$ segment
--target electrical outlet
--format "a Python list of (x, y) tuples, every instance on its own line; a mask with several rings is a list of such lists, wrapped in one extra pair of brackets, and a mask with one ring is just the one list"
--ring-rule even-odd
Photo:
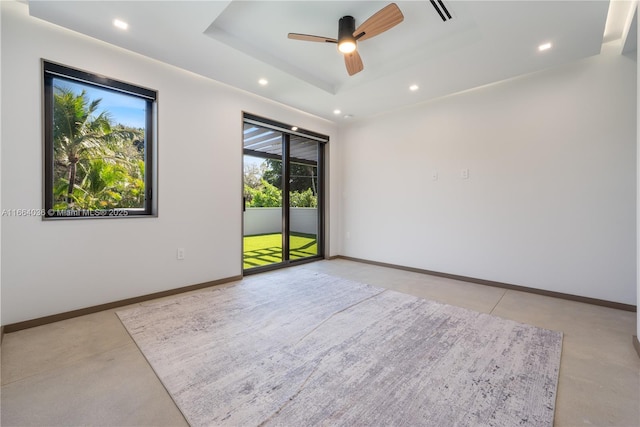
[(177, 259), (180, 260), (184, 260), (185, 258), (185, 249), (183, 248), (178, 248), (177, 251)]
[(465, 169), (467, 168), (463, 169), (462, 168), (461, 174), (461, 178), (464, 179), (468, 179), (469, 177), (469, 169)]
[(437, 181), (438, 179), (438, 172), (436, 171), (432, 171), (432, 179), (433, 181)]

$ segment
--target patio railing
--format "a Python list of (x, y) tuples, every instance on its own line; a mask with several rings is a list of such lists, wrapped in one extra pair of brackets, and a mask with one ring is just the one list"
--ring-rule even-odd
[[(277, 207), (275, 208), (247, 208), (244, 214), (244, 236), (274, 233), (280, 233), (282, 230), (282, 208)], [(317, 234), (317, 208), (290, 208), (290, 224), (291, 232), (295, 233), (310, 234)]]

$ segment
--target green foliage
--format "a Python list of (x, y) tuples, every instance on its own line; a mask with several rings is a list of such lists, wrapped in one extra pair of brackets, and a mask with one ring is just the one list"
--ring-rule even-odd
[(113, 123), (113, 119), (107, 111), (95, 115), (102, 99), (89, 100), (85, 91), (78, 94), (64, 87), (56, 87), (54, 94), (53, 144), (54, 148), (54, 179), (53, 184), (54, 210), (80, 209), (138, 208), (144, 206), (144, 129), (136, 129)]
[(270, 184), (263, 179), (259, 188), (252, 188), (246, 185), (245, 184), (245, 189), (247, 200), (247, 207), (282, 207), (282, 193), (280, 189)]
[[(247, 207), (282, 207), (282, 191), (262, 178), (259, 188), (253, 188), (245, 184), (244, 188)], [(290, 207), (317, 207), (317, 197), (313, 194), (312, 190), (309, 188), (301, 192), (296, 191), (290, 193)]]
[(317, 207), (317, 198), (312, 192), (311, 188), (307, 188), (306, 190), (301, 192), (297, 191), (290, 193), (290, 207)]
[[(281, 177), (281, 162), (267, 158), (261, 166), (252, 165), (244, 169), (244, 195), (247, 207), (282, 207)], [(315, 178), (315, 167), (304, 165), (296, 165), (292, 164), (292, 175), (290, 187), (290, 207), (317, 207), (317, 192)], [(293, 175), (295, 171), (299, 175)]]
[[(292, 192), (303, 192), (310, 187), (314, 195), (317, 194), (316, 179), (317, 181), (317, 168), (314, 166), (291, 162), (290, 167), (290, 181), (289, 185)], [(278, 160), (266, 159), (264, 163), (266, 167), (261, 177), (271, 184), (282, 189), (282, 162)]]

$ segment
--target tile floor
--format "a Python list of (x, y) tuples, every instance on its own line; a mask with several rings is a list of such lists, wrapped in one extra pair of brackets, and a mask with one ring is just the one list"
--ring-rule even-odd
[[(115, 309), (4, 335), (1, 350), (1, 387), (0, 408), (2, 426), (68, 426), (91, 425), (116, 426), (184, 426), (186, 422), (115, 314)], [(631, 337), (635, 334), (635, 313), (628, 312), (515, 291), (501, 289), (343, 260), (315, 262), (290, 269), (293, 275), (296, 268), (310, 269), (539, 326), (565, 332), (556, 409), (555, 426), (640, 426), (640, 360), (632, 345)]]

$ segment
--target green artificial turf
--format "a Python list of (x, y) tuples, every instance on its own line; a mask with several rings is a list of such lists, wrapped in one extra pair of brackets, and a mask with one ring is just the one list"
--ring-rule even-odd
[[(244, 250), (243, 257), (244, 261), (243, 268), (246, 269), (276, 263), (282, 262), (282, 237), (281, 233), (259, 235), (251, 236), (244, 236)], [(298, 259), (317, 255), (317, 241), (315, 235), (303, 234), (291, 234), (290, 241), (290, 259)]]

